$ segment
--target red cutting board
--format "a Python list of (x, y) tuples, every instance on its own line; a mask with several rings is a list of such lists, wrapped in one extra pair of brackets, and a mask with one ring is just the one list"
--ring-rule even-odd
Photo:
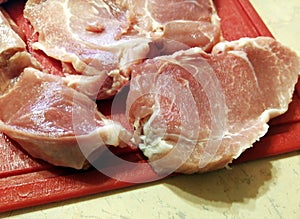
[[(55, 167), (38, 160), (32, 158), (28, 155), (16, 144), (0, 133), (0, 212), (1, 212), (73, 198), (101, 192), (135, 185), (136, 184), (115, 180), (110, 178), (93, 169), (86, 171), (78, 171), (66, 168)], [(300, 149), (300, 83), (298, 83), (297, 88), (288, 112), (270, 122), (270, 132), (264, 137), (252, 148), (248, 150), (237, 160), (234, 163), (242, 162), (293, 151)], [(221, 18), (222, 29), (225, 39), (230, 40), (238, 39), (242, 37), (271, 36), (272, 35), (251, 5), (248, 0), (214, 0), (218, 13)], [(15, 1), (4, 6), (27, 36), (29, 48), (43, 64), (52, 64), (49, 71), (55, 74), (60, 74), (60, 66), (52, 60), (46, 57), (40, 52), (32, 51), (29, 44), (36, 39), (36, 36), (31, 36), (32, 31), (24, 20), (21, 13), (24, 2), (24, 0)], [(115, 170), (119, 170), (119, 174), (125, 179), (129, 181), (151, 181), (155, 179), (156, 175), (148, 165), (138, 166), (131, 169), (125, 169), (121, 166), (116, 166), (112, 165)], [(147, 163), (145, 159), (139, 151), (127, 149), (116, 149), (115, 153), (122, 158), (132, 162)]]

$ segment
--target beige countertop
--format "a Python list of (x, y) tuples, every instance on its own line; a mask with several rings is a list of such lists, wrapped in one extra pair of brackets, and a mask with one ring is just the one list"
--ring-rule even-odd
[[(222, 170), (200, 175), (179, 176), (144, 185), (102, 193), (90, 196), (56, 203), (8, 212), (0, 215), (0, 217), (25, 218), (181, 218), (275, 218), (300, 218), (300, 151), (280, 156), (256, 161), (234, 166), (231, 170)], [(260, 0), (250, 0), (276, 38), (284, 44), (291, 47), (300, 54), (300, 43), (299, 39), (300, 33), (299, 23), (300, 17), (300, 0), (283, 1), (279, 0), (264, 1)]]

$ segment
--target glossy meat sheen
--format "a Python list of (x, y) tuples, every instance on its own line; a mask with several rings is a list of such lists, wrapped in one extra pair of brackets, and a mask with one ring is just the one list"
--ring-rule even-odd
[[(38, 42), (34, 44), (35, 48), (44, 51), (47, 55), (66, 63), (72, 63), (72, 68), (65, 68), (65, 73), (79, 73), (87, 77), (93, 75), (92, 79), (86, 79), (68, 78), (70, 86), (83, 92), (92, 87), (100, 93), (86, 93), (87, 95), (101, 99), (112, 96), (130, 79), (128, 68), (131, 64), (140, 62), (147, 57), (153, 57), (163, 54), (170, 54), (175, 51), (188, 48), (192, 46), (198, 46), (208, 50), (220, 39), (220, 27), (218, 18), (211, 0), (177, 1), (160, 1), (156, 0), (134, 1), (128, 0), (124, 1), (92, 0), (94, 1), (76, 0), (69, 1), (65, 0), (28, 0), (25, 7), (24, 15), (31, 23), (35, 31), (39, 33)], [(92, 84), (86, 84), (85, 80), (92, 81)], [(49, 18), (48, 14), (49, 11), (53, 12)]]
[(261, 37), (253, 39), (246, 38), (236, 41), (217, 44), (213, 49), (212, 54), (207, 54), (196, 48), (180, 52), (173, 55), (155, 58), (135, 67), (127, 102), (127, 113), (136, 130), (136, 140), (156, 171), (162, 173), (175, 171), (185, 173), (201, 172), (221, 168), (228, 164), (267, 132), (269, 119), (285, 112), (288, 108), (300, 70), (300, 61), (296, 54), (273, 39), (265, 37)]
[(13, 85), (9, 91), (0, 97), (0, 130), (18, 143), (34, 157), (42, 159), (54, 165), (64, 166), (79, 169), (87, 167), (87, 159), (90, 156), (95, 156), (101, 152), (97, 151), (106, 145), (120, 146), (121, 142), (120, 138), (126, 136), (127, 132), (117, 123), (106, 119), (97, 110), (96, 104), (86, 96), (65, 85), (60, 77), (49, 75), (32, 68), (26, 68)]

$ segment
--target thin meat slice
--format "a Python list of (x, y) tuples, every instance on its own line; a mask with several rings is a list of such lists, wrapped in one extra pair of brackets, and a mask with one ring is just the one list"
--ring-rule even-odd
[(208, 54), (197, 48), (179, 52), (171, 56), (164, 56), (147, 60), (144, 64), (135, 65), (127, 101), (127, 114), (135, 129), (135, 139), (143, 153), (149, 158), (149, 162), (158, 173), (170, 173), (174, 171), (185, 173), (203, 172), (224, 167), (267, 133), (269, 119), (284, 113), (288, 109), (288, 105), (291, 101), (300, 70), (300, 61), (295, 53), (272, 38), (264, 37), (259, 37), (254, 39), (244, 38), (237, 41), (220, 43), (213, 48), (212, 53)]
[(174, 43), (165, 44), (165, 50), (172, 50), (171, 46), (176, 47), (175, 43), (181, 43), (189, 47), (201, 47), (202, 49), (207, 51), (211, 49), (213, 45), (220, 41), (220, 20), (216, 12), (214, 4), (211, 0), (193, 0), (189, 1), (167, 0), (128, 0), (122, 1), (114, 0), (118, 4), (126, 8), (134, 19), (132, 22), (132, 29), (153, 39), (159, 40), (167, 40)]
[(25, 67), (32, 66), (38, 67), (38, 65), (34, 59), (27, 53), (26, 49), (26, 45), (22, 39), (14, 29), (15, 25), (13, 22), (4, 11), (0, 9), (0, 94), (4, 92), (10, 84), (10, 80), (14, 79), (16, 77), (22, 72)]
[[(127, 28), (128, 24), (125, 12), (120, 12), (117, 17), (112, 13), (107, 5), (104, 1), (100, 0), (87, 1), (83, 0), (74, 0), (70, 1), (64, 0), (49, 0), (43, 1), (29, 0), (26, 4), (24, 12), (24, 16), (30, 21), (34, 29), (39, 35), (38, 41), (32, 46), (43, 51), (49, 56), (59, 60), (67, 64), (71, 64), (71, 68), (66, 68), (66, 73), (74, 72), (85, 77), (76, 80), (72, 77), (70, 80), (73, 87), (84, 90), (87, 85), (81, 79), (85, 80), (87, 76), (98, 77), (98, 81), (88, 86), (95, 86), (99, 93), (98, 99), (106, 98), (114, 95), (129, 79), (128, 66), (133, 62), (139, 62), (146, 57), (149, 50), (149, 39), (138, 37), (121, 37), (123, 30)], [(47, 13), (51, 10), (51, 16)]]
[(26, 68), (11, 87), (9, 91), (0, 97), (0, 131), (4, 133), (17, 142), (31, 155), (34, 157), (42, 159), (54, 165), (70, 167), (78, 169), (87, 168), (91, 162), (101, 154), (101, 149), (106, 146), (123, 146), (122, 140), (129, 136), (127, 132), (119, 123), (106, 119), (97, 109), (97, 105), (91, 99), (84, 95), (65, 85), (61, 77), (47, 74), (33, 68)]

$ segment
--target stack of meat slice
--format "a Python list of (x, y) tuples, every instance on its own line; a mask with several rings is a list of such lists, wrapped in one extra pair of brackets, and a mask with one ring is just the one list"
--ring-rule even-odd
[[(169, 53), (194, 46), (200, 46), (205, 49), (210, 49), (220, 38), (219, 21), (211, 1), (204, 0), (184, 1), (152, 1), (148, 0), (136, 1), (113, 1), (95, 0), (91, 1), (77, 0), (70, 1), (64, 0), (50, 0), (44, 1), (28, 0), (24, 12), (25, 17), (31, 22), (35, 31), (39, 33), (39, 40), (34, 45), (35, 49), (40, 49), (48, 55), (61, 61), (64, 65), (64, 72), (73, 75), (68, 77), (69, 85), (74, 87), (94, 98), (101, 99), (113, 96), (130, 78), (129, 68), (131, 64), (138, 63), (147, 58)], [(49, 18), (48, 11), (52, 12)], [(74, 73), (82, 76), (79, 77), (74, 75)], [(177, 13), (178, 9), (182, 13)]]
[(47, 161), (55, 165), (72, 167), (78, 169), (89, 167), (87, 160), (96, 159), (100, 148), (105, 145), (110, 145), (121, 146), (122, 142), (121, 138), (128, 139), (129, 134), (122, 126), (117, 123), (107, 119), (98, 111), (96, 103), (86, 96), (67, 86), (61, 77), (48, 74), (39, 71), (36, 62), (26, 51), (26, 45), (18, 35), (12, 29), (9, 21), (1, 13), (0, 18), (0, 29), (7, 34), (0, 34), (1, 54), (1, 66), (0, 73), (2, 94), (0, 98), (0, 130), (17, 142), (27, 151), (33, 156)]
[[(272, 38), (260, 37), (254, 39), (246, 38), (231, 42), (219, 42), (221, 38), (219, 20), (211, 0), (172, 1), (144, 0), (112, 0), (71, 0), (27, 0), (23, 14), (38, 34), (38, 40), (32, 44), (34, 48), (61, 62), (64, 77), (56, 76), (44, 73), (46, 66), (42, 66), (30, 56), (22, 39), (13, 29), (15, 25), (2, 14), (0, 28), (11, 35), (9, 39), (0, 34), (1, 48), (1, 63), (0, 130), (16, 141), (33, 156), (47, 161), (55, 165), (72, 167), (77, 169), (86, 168), (89, 162), (100, 156), (102, 149), (107, 145), (118, 146), (137, 145), (149, 159), (149, 162), (158, 173), (168, 174), (174, 172), (190, 173), (207, 171), (224, 167), (267, 132), (269, 119), (285, 112), (293, 94), (300, 70), (299, 58), (295, 53)], [(126, 106), (126, 115), (131, 126), (132, 134), (113, 118), (108, 119), (99, 112), (93, 99), (113, 98), (128, 81), (130, 86)], [(117, 95), (112, 106), (119, 100)], [(52, 12), (49, 18), (48, 11)]]

